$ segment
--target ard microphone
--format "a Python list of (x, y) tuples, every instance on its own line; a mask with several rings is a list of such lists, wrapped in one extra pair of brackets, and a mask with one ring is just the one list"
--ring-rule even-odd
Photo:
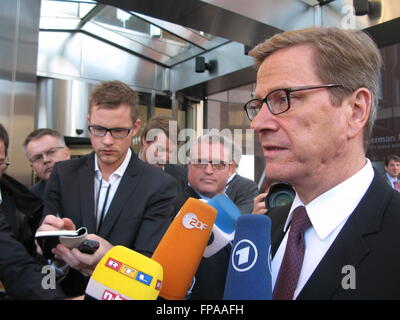
[(271, 221), (267, 216), (261, 215), (250, 214), (241, 216), (237, 221), (236, 231), (227, 274), (224, 295), (224, 300), (272, 300), (271, 268), (270, 261), (271, 235)]
[(180, 300), (184, 298), (191, 285), (194, 276), (200, 263), (204, 250), (206, 246), (216, 217), (217, 211), (212, 207), (198, 199), (188, 198), (164, 235), (154, 253), (152, 259), (158, 262), (163, 266), (164, 274), (164, 280), (160, 295), (162, 297), (169, 300)]
[(115, 246), (105, 254), (96, 267), (89, 281), (85, 294), (85, 299), (89, 300), (93, 299), (98, 300), (155, 300), (159, 295), (163, 279), (163, 269), (159, 263), (141, 254), (122, 246)]
[(217, 210), (217, 215), (210, 239), (206, 248), (203, 255), (205, 258), (209, 258), (223, 248), (234, 239), (234, 233), (237, 219), (241, 216), (241, 212), (233, 202), (224, 194), (219, 194), (207, 202)]

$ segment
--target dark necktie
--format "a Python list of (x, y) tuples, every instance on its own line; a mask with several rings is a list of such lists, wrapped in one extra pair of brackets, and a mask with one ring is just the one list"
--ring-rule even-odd
[(399, 185), (397, 180), (393, 182), (394, 188), (396, 191), (399, 191)]
[(294, 210), (291, 221), (291, 226), (290, 228), (284, 255), (275, 285), (273, 295), (273, 300), (292, 300), (298, 281), (304, 257), (305, 247), (304, 232), (312, 225), (304, 206), (299, 206)]

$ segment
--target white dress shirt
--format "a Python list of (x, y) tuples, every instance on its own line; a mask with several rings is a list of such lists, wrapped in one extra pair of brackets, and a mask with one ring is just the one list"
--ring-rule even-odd
[(393, 178), (391, 175), (386, 172), (386, 176), (388, 180), (389, 181), (392, 188), (395, 189), (394, 183), (397, 182), (398, 182), (398, 178), (397, 177)]
[[(122, 178), (130, 161), (132, 154), (132, 152), (129, 148), (128, 151), (123, 162), (121, 164), (110, 176), (108, 181), (104, 180), (103, 178), (97, 162), (98, 158), (95, 153), (95, 186), (94, 190), (95, 194), (95, 205), (97, 224), (98, 228), (100, 221), (100, 214), (103, 209), (104, 204), (105, 206), (104, 215), (103, 220), (104, 220), (110, 205)], [(106, 203), (104, 203), (106, 196), (107, 190), (110, 186), (110, 188)], [(101, 191), (99, 189), (101, 185)]]
[[(366, 165), (354, 175), (333, 188), (322, 194), (305, 206), (312, 225), (305, 233), (305, 242), (306, 246), (302, 269), (300, 274), (298, 284), (293, 299), (295, 299), (302, 289), (343, 227), (349, 217), (361, 200), (373, 180), (374, 174), (373, 168), (370, 161), (366, 158)], [(289, 232), (286, 232), (289, 226), (294, 209), (303, 204), (296, 194), (283, 230), (286, 234), (277, 251), (271, 263), (272, 271), (272, 284), (274, 288), (284, 254)]]

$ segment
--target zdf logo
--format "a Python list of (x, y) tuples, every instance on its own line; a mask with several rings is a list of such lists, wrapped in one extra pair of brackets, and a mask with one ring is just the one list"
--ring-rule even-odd
[(187, 213), (182, 219), (182, 223), (185, 228), (190, 229), (197, 228), (195, 229), (203, 230), (207, 229), (208, 225), (200, 221), (196, 215), (197, 214), (191, 213)]

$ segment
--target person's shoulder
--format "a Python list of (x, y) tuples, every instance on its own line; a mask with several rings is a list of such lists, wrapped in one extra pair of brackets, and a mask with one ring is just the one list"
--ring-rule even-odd
[(256, 185), (257, 187), (257, 185), (254, 181), (250, 179), (245, 177), (238, 174), (235, 174), (237, 175), (233, 178), (232, 182), (236, 181), (234, 182), (244, 184), (251, 185), (249, 184), (253, 185)]
[(138, 172), (143, 175), (149, 180), (153, 181), (158, 184), (168, 183), (169, 182), (174, 181), (174, 178), (172, 177), (168, 174), (161, 168), (152, 165), (142, 161), (141, 159), (137, 158), (136, 158), (133, 165), (138, 167), (136, 168)]
[[(387, 208), (389, 210), (393, 209), (393, 211), (399, 211), (400, 205), (400, 192), (397, 191), (393, 189), (391, 189), (390, 192), (390, 197)], [(400, 221), (400, 214), (396, 214), (399, 218)]]
[(92, 153), (76, 158), (72, 158), (68, 160), (60, 161), (56, 162), (53, 167), (57, 167), (58, 170), (73, 170), (78, 168), (84, 165), (86, 165), (90, 163), (90, 161), (93, 161), (93, 153)]

